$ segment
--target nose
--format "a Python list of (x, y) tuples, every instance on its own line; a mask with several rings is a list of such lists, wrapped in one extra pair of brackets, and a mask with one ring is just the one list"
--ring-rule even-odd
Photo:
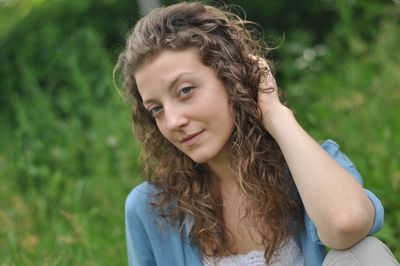
[(168, 108), (164, 107), (164, 111), (166, 124), (167, 129), (172, 131), (181, 129), (183, 127), (188, 124), (188, 120), (189, 121), (185, 115), (184, 110), (181, 108), (171, 106)]

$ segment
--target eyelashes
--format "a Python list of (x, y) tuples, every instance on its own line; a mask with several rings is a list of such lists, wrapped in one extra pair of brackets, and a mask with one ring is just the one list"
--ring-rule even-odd
[(183, 88), (179, 90), (178, 96), (180, 97), (184, 97), (188, 95), (193, 91), (195, 87), (193, 86), (187, 86), (183, 87)]
[(151, 108), (147, 111), (151, 114), (151, 116), (155, 117), (162, 111), (162, 107), (160, 106), (155, 106)]
[[(180, 89), (179, 90), (177, 94), (177, 98), (182, 101), (183, 101), (190, 98), (195, 88), (195, 86), (185, 86)], [(157, 118), (162, 111), (163, 111), (163, 109), (162, 105), (155, 105), (148, 108), (148, 111), (152, 117)]]

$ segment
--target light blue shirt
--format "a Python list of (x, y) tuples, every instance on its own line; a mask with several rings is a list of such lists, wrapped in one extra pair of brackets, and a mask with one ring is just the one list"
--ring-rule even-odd
[[(186, 265), (191, 266), (203, 266), (201, 253), (198, 247), (190, 243), (189, 238), (189, 234), (193, 221), (188, 217), (184, 222), (184, 229), (181, 235), (178, 228), (159, 219), (155, 208), (148, 206), (152, 196), (158, 191), (155, 187), (147, 182), (144, 182), (133, 189), (127, 198), (125, 208), (127, 248), (129, 265), (134, 266), (154, 265), (163, 266), (182, 266)], [(321, 266), (326, 253), (325, 248), (320, 240), (315, 226), (305, 211), (304, 220), (304, 227), (300, 233), (296, 238), (301, 248), (304, 259), (305, 266)], [(338, 144), (331, 140), (327, 140), (320, 146), (344, 168), (353, 175), (356, 180), (361, 184), (363, 183), (361, 176), (353, 164), (339, 149)], [(384, 212), (383, 207), (379, 199), (371, 192), (364, 189), (375, 208), (375, 216), (374, 223), (369, 233), (370, 235), (380, 230), (383, 225)]]

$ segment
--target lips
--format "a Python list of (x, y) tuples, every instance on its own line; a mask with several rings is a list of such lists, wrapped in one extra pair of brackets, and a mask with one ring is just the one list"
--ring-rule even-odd
[(198, 136), (205, 130), (202, 130), (198, 132), (193, 134), (188, 135), (181, 139), (181, 144), (190, 145), (192, 145), (197, 142)]

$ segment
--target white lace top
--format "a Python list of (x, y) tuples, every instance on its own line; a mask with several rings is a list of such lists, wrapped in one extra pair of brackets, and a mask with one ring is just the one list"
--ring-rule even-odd
[[(264, 257), (264, 251), (259, 250), (255, 250), (245, 254), (240, 254), (222, 257), (204, 257), (203, 262), (205, 266), (267, 266)], [(294, 239), (290, 238), (285, 245), (282, 246), (273, 257), (269, 266), (304, 266), (304, 260), (300, 248)]]

